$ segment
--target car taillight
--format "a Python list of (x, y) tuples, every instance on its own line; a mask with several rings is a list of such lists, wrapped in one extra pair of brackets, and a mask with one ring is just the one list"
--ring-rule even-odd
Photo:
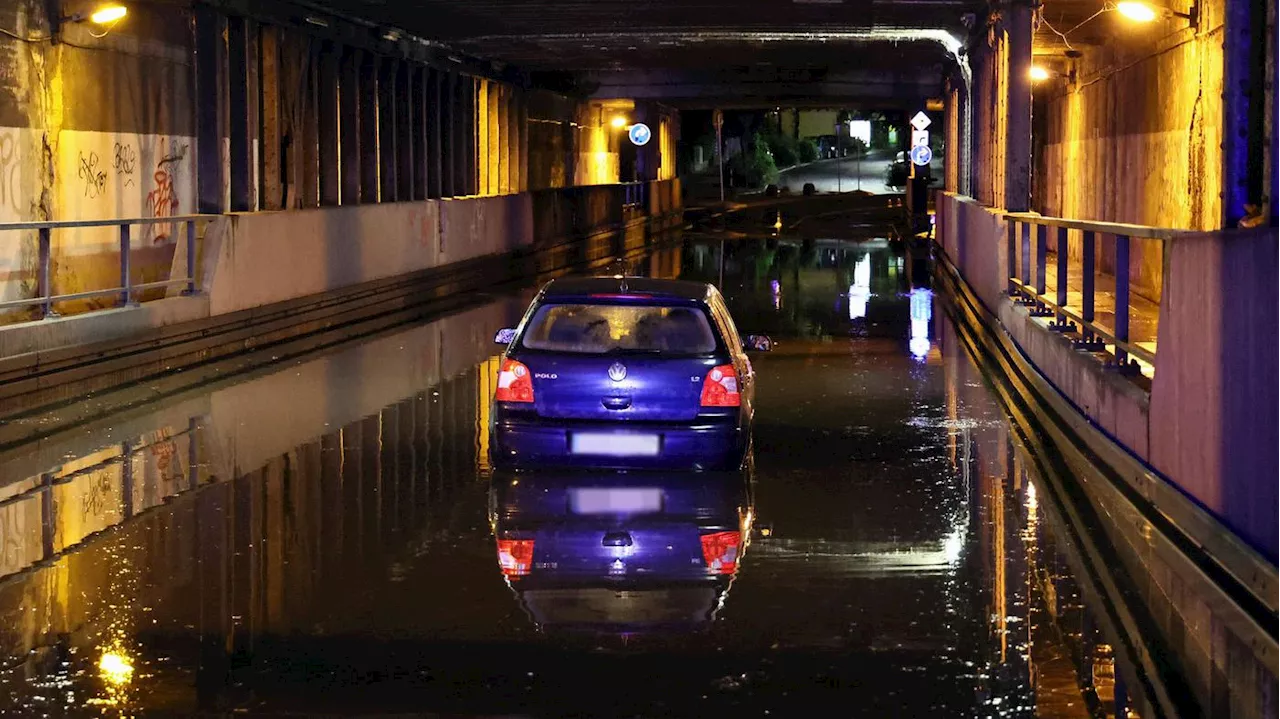
[(741, 401), (736, 372), (733, 365), (722, 365), (713, 368), (705, 378), (701, 396), (701, 406), (708, 407), (733, 407), (740, 406)]
[(732, 574), (736, 569), (736, 564), (741, 541), (741, 533), (735, 531), (714, 533), (701, 536), (701, 540), (703, 555), (709, 569), (720, 574)]
[(498, 378), (498, 383), (495, 395), (496, 401), (530, 403), (534, 401), (532, 378), (528, 368), (521, 362), (507, 358), (502, 363)]
[(527, 575), (531, 572), (534, 547), (534, 540), (497, 539), (497, 545), (499, 565), (503, 574), (508, 577), (518, 577)]

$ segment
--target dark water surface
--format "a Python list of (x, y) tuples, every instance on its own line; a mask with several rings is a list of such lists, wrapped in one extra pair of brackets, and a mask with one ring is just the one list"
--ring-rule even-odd
[[(745, 477), (687, 476), (635, 480), (705, 496), (749, 530), (751, 540), (732, 572), (693, 584), (650, 574), (626, 576), (583, 564), (571, 585), (538, 584), (554, 570), (536, 567), (525, 577), (504, 577), (495, 548), (494, 523), (520, 516), (536, 492), (515, 493), (486, 467), (488, 401), (496, 368), (492, 331), (518, 319), (530, 291), (495, 296), (447, 317), (198, 390), (44, 445), (0, 469), (0, 711), (15, 716), (249, 714), (432, 714), (474, 716), (1115, 716), (1117, 694), (1141, 705), (1141, 681), (1120, 670), (1096, 617), (1107, 613), (1075, 580), (1072, 544), (1059, 538), (1060, 516), (980, 373), (960, 347), (922, 264), (887, 242), (731, 240), (692, 237), (643, 261), (647, 273), (723, 282), (740, 330), (772, 334), (778, 349), (754, 359), (759, 381), (754, 467)], [(582, 477), (564, 483), (631, 480)]]

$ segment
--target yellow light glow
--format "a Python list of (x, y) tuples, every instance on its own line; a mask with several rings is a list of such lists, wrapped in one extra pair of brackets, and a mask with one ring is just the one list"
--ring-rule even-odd
[(112, 652), (105, 652), (99, 662), (99, 669), (104, 680), (111, 685), (120, 686), (130, 683), (134, 668), (127, 658), (120, 654)]
[(1049, 79), (1050, 73), (1045, 68), (1038, 66), (1032, 66), (1030, 69), (1029, 74), (1032, 81), (1037, 82), (1043, 81)]
[(627, 121), (625, 117), (618, 115), (620, 116), (615, 116), (611, 119), (611, 123), (612, 127), (620, 129), (625, 126)]
[(1137, 22), (1152, 22), (1156, 17), (1156, 11), (1148, 4), (1131, 0), (1128, 0), (1117, 3), (1116, 10), (1122, 15)]
[(95, 11), (90, 17), (91, 22), (98, 24), (107, 24), (115, 22), (126, 16), (127, 12), (127, 8), (121, 5), (106, 5)]

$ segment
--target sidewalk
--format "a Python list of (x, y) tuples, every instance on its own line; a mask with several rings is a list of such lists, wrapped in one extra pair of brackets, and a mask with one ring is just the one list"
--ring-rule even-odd
[[(1156, 353), (1156, 345), (1159, 311), (1159, 305), (1130, 291), (1130, 342), (1152, 353)], [(1095, 275), (1095, 323), (1113, 332), (1115, 325), (1115, 277), (1098, 271)], [(1068, 262), (1068, 278), (1067, 309), (1077, 313), (1082, 312), (1083, 269), (1078, 262)], [(1057, 272), (1055, 255), (1049, 254), (1046, 263), (1046, 295), (1052, 300), (1056, 292)]]

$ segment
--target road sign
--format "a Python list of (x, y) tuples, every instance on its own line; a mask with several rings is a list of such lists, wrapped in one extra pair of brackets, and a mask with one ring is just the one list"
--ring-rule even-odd
[(932, 150), (926, 145), (921, 145), (914, 147), (911, 151), (911, 159), (914, 164), (918, 166), (924, 166), (929, 164), (932, 159)]
[(926, 130), (912, 130), (912, 140), (911, 145), (913, 148), (919, 146), (929, 146), (929, 132)]
[(930, 118), (922, 111), (920, 111), (911, 119), (910, 124), (917, 130), (925, 130), (930, 126), (931, 122)]
[(649, 127), (643, 123), (636, 123), (631, 126), (628, 131), (628, 136), (632, 143), (638, 146), (642, 146), (648, 143), (651, 138), (651, 131)]

